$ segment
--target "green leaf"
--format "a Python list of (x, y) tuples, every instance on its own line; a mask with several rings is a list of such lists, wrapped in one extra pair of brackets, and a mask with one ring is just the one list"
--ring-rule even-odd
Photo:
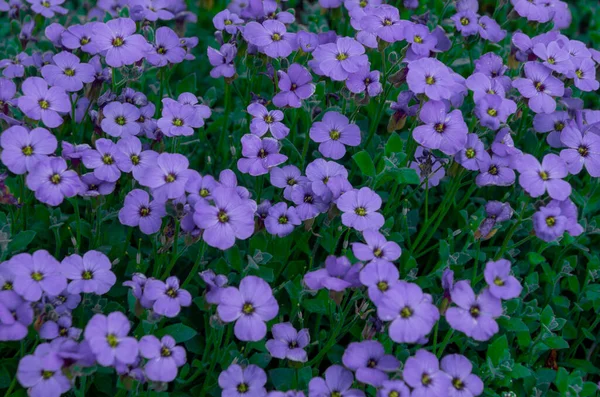
[(370, 177), (375, 177), (376, 173), (375, 167), (373, 161), (370, 156), (366, 151), (362, 151), (353, 155), (352, 157), (356, 163), (363, 174)]
[(188, 92), (194, 93), (197, 91), (196, 86), (197, 88), (196, 79), (196, 74), (194, 73), (190, 73), (183, 79), (176, 83), (176, 91), (181, 94), (181, 93)]
[(529, 262), (533, 265), (537, 265), (546, 261), (546, 260), (543, 256), (538, 253), (534, 252), (529, 252), (527, 255)]
[(494, 365), (499, 365), (506, 354), (511, 355), (508, 346), (508, 341), (506, 335), (504, 335), (497, 339), (492, 343), (488, 347), (487, 355), (491, 360)]
[(295, 370), (288, 368), (277, 368), (269, 371), (269, 378), (273, 384), (275, 388), (280, 391), (286, 391), (292, 388), (294, 383), (295, 375)]
[(564, 394), (567, 392), (569, 385), (569, 373), (562, 367), (558, 369), (555, 381), (554, 382), (557, 388), (560, 392)]
[(313, 377), (312, 373), (312, 369), (309, 367), (304, 367), (298, 370), (298, 383), (299, 381), (298, 388), (301, 389), (306, 389), (308, 385), (308, 384)]
[(271, 358), (270, 354), (264, 353), (256, 353), (254, 354), (253, 354), (249, 361), (252, 364), (256, 365), (261, 368), (266, 368), (266, 367), (269, 363), (271, 359)]
[(550, 336), (542, 341), (545, 344), (552, 349), (565, 349), (569, 347), (569, 346), (568, 342), (563, 339), (562, 337), (556, 336)]
[(394, 132), (390, 136), (387, 141), (385, 145), (385, 155), (388, 156), (393, 153), (399, 153), (403, 151), (404, 147), (403, 141), (402, 140), (398, 134)]
[(156, 332), (156, 336), (161, 337), (165, 335), (169, 335), (173, 337), (177, 343), (181, 343), (189, 340), (197, 335), (197, 331), (183, 324), (179, 323), (180, 324), (174, 324), (161, 329)]
[(23, 231), (19, 233), (12, 239), (8, 245), (7, 249), (9, 253), (14, 253), (25, 250), (27, 247), (33, 240), (37, 232), (30, 230), (26, 230), (28, 231)]
[(415, 170), (411, 168), (400, 168), (398, 169), (391, 170), (397, 182), (400, 184), (419, 185), (421, 182), (419, 177)]

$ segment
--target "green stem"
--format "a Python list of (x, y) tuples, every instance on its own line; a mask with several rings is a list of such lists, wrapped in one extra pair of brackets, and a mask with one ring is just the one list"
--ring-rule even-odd
[(204, 256), (207, 245), (205, 241), (203, 240), (201, 244), (200, 252), (198, 254), (195, 262), (190, 272), (182, 285), (182, 288), (185, 288), (191, 281), (196, 274)]

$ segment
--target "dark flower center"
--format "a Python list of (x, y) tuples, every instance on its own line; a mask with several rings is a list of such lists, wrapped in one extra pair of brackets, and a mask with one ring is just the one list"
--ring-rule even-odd
[(501, 278), (497, 277), (494, 280), (494, 284), (497, 286), (504, 286), (505, 283), (504, 282)]
[(288, 218), (285, 216), (283, 215), (278, 218), (278, 223), (284, 225), (288, 223)]
[(371, 80), (368, 76), (366, 79), (365, 77), (364, 83), (367, 87), (371, 82)]
[(432, 76), (426, 76), (425, 82), (429, 85), (433, 85), (435, 82), (436, 81), (434, 77)]
[(407, 319), (405, 318), (410, 318), (413, 314), (413, 312), (411, 308), (407, 306), (406, 306), (401, 309), (400, 314), (401, 317)]
[(12, 282), (5, 282), (3, 286), (2, 285), (2, 290), (13, 290), (13, 286)]
[(229, 217), (225, 211), (221, 210), (220, 210), (217, 215), (218, 221), (222, 223), (224, 223), (228, 222), (229, 218)]
[(579, 154), (583, 157), (587, 157), (589, 153), (589, 149), (587, 146), (581, 145), (577, 150)]
[(547, 172), (545, 171), (540, 171), (539, 174), (540, 178), (545, 181), (549, 179), (549, 176)]
[(202, 188), (199, 192), (199, 195), (204, 198), (205, 197), (207, 197), (210, 193), (206, 188)]
[(389, 286), (387, 282), (385, 281), (381, 281), (377, 283), (377, 288), (382, 292), (384, 292), (388, 290), (389, 288)]
[(85, 280), (91, 280), (93, 277), (93, 273), (87, 270), (82, 273), (82, 279)]
[(494, 176), (498, 175), (498, 169), (496, 165), (491, 165), (488, 170), (488, 172), (490, 175), (494, 175)]
[(416, 43), (421, 43), (423, 42), (423, 38), (419, 35), (415, 35), (413, 38), (413, 41)]
[(178, 294), (177, 290), (171, 287), (166, 290), (166, 295), (172, 298), (176, 298), (178, 295)]
[(90, 39), (86, 37), (82, 37), (80, 40), (80, 45), (85, 45), (89, 43), (90, 41)]
[(272, 115), (268, 114), (264, 116), (264, 121), (268, 124), (270, 124), (274, 122), (274, 119)]
[(108, 154), (104, 154), (102, 157), (102, 160), (104, 164), (108, 165), (112, 165), (114, 162), (114, 160), (112, 156)]
[(550, 216), (546, 218), (546, 222), (547, 226), (552, 227), (556, 224), (556, 220), (555, 217), (551, 216)]
[(51, 6), (50, 2), (46, 1), (42, 1), (41, 4), (44, 7), (49, 8)]
[(488, 115), (492, 117), (496, 117), (497, 113), (497, 110), (493, 108), (488, 108), (487, 113)]
[(291, 341), (290, 343), (289, 341), (288, 348), (290, 349), (294, 349), (298, 347), (298, 345), (296, 341)]
[(332, 129), (329, 134), (331, 139), (335, 141), (340, 139), (341, 134), (338, 130)]
[(88, 184), (88, 190), (95, 191), (99, 190), (98, 189), (98, 186), (94, 184), (90, 184), (89, 186)]
[(168, 348), (164, 346), (161, 349), (160, 353), (162, 357), (170, 357), (171, 355), (171, 350)]
[(118, 346), (119, 342), (117, 337), (113, 334), (108, 334), (106, 338), (108, 344), (111, 348), (115, 348)]
[(64, 336), (63, 337), (68, 335), (68, 329), (63, 327), (60, 327), (59, 332), (58, 332), (60, 336)]
[(257, 157), (262, 158), (263, 158), (263, 159), (267, 157), (267, 152), (262, 148), (258, 151)]
[(67, 68), (64, 70), (64, 74), (67, 76), (71, 77), (75, 75), (75, 70), (71, 68)]
[(165, 47), (164, 46), (161, 46), (157, 47), (157, 53), (162, 55), (166, 54), (167, 51)]
[(469, 159), (471, 159), (475, 157), (476, 155), (476, 153), (474, 149), (472, 148), (468, 148), (465, 153), (466, 157)]
[(141, 207), (139, 211), (139, 215), (142, 217), (146, 217), (150, 215), (151, 211), (152, 210), (148, 207)]
[(246, 393), (248, 390), (248, 385), (245, 383), (241, 383), (237, 385), (237, 388), (236, 388), (239, 393)]
[(274, 33), (271, 37), (272, 40), (274, 41), (278, 41), (282, 40), (282, 36), (278, 33)]
[(355, 210), (355, 214), (359, 216), (366, 216), (367, 212), (366, 208), (362, 207), (357, 207)]
[(47, 379), (45, 380), (52, 378), (54, 373), (55, 372), (51, 371), (44, 370), (43, 372), (42, 370), (42, 375), (43, 379)]
[(367, 367), (371, 368), (375, 368), (377, 366), (377, 362), (376, 360), (372, 358), (373, 359), (369, 359), (367, 363)]
[(168, 183), (173, 183), (176, 179), (176, 175), (172, 173), (169, 173), (169, 174), (165, 176), (165, 181)]
[(485, 23), (481, 23), (480, 21), (479, 25), (484, 29), (486, 29), (486, 24)]
[(575, 72), (576, 76), (579, 78), (583, 78), (584, 76), (584, 74), (582, 70), (581, 69), (577, 69)]
[(464, 384), (461, 379), (457, 378), (455, 378), (452, 380), (452, 384), (455, 389), (460, 390), (464, 389)]
[(542, 82), (534, 82), (535, 89), (539, 92), (543, 92), (545, 89), (545, 87)]
[(140, 157), (137, 155), (131, 155), (130, 159), (133, 165), (138, 165), (140, 162)]
[(248, 315), (252, 314), (255, 310), (254, 306), (250, 303), (246, 303), (243, 305), (242, 312), (247, 315)]
[(36, 271), (36, 272), (31, 273), (31, 278), (35, 281), (39, 282), (39, 281), (43, 280), (44, 277), (42, 273)]
[(142, 115), (135, 121), (139, 123), (144, 123), (145, 121), (145, 117)]
[(422, 384), (425, 386), (429, 386), (432, 382), (432, 378), (427, 373), (423, 373), (421, 380)]
[(464, 26), (465, 26), (469, 25), (470, 21), (467, 17), (464, 17), (460, 18), (460, 23)]
[(383, 21), (383, 25), (385, 26), (389, 26), (393, 25), (392, 19), (391, 21), (389, 18), (385, 18)]
[(480, 314), (480, 310), (479, 306), (475, 305), (470, 308), (469, 312), (473, 318), (478, 318)]
[(382, 257), (383, 256), (383, 252), (381, 248), (378, 247), (373, 250), (373, 255), (378, 258)]
[(287, 179), (287, 185), (292, 186), (296, 185), (297, 182), (296, 181), (292, 176), (291, 178)]
[(38, 102), (38, 103), (41, 108), (42, 109), (46, 110), (47, 109), (50, 107), (50, 103), (46, 100), (43, 99)]
[(178, 118), (174, 118), (172, 122), (172, 124), (179, 127), (183, 125), (184, 124), (182, 119)]
[(67, 299), (66, 297), (62, 295), (58, 295), (57, 297), (56, 295), (56, 298), (59, 302), (64, 303), (65, 303)]
[(124, 116), (119, 116), (115, 118), (115, 121), (117, 124), (122, 126), (126, 124), (126, 120)]
[(296, 83), (292, 83), (290, 89), (290, 91), (295, 91), (298, 87)]
[(119, 47), (124, 45), (124, 39), (121, 37), (115, 37), (112, 41), (112, 45), (115, 47)]
[(311, 204), (313, 203), (313, 196), (311, 195), (305, 195), (304, 199), (304, 203), (308, 203)]
[(31, 156), (33, 153), (33, 149), (31, 145), (27, 145), (22, 148), (22, 151), (23, 155), (27, 156)]
[(446, 125), (443, 123), (436, 123), (434, 126), (435, 131), (439, 133), (443, 133), (445, 131)]
[(337, 60), (339, 61), (343, 61), (347, 59), (348, 57), (349, 56), (345, 53), (338, 53), (336, 57)]

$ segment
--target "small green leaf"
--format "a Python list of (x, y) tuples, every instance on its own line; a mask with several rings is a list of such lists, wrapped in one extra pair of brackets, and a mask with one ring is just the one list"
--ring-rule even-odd
[(542, 263), (546, 261), (546, 259), (541, 255), (535, 252), (529, 252), (527, 255), (529, 262), (533, 265), (537, 265)]
[(28, 231), (23, 231), (19, 233), (12, 239), (8, 245), (7, 250), (11, 253), (16, 253), (25, 250), (27, 247), (33, 240), (37, 232), (30, 230), (26, 230)]
[(510, 351), (508, 347), (508, 341), (506, 335), (503, 335), (490, 344), (488, 348), (487, 354), (490, 359), (494, 365), (499, 365), (506, 354), (510, 355)]
[(295, 375), (295, 370), (288, 368), (277, 368), (269, 371), (269, 378), (273, 384), (276, 389), (280, 391), (286, 391), (292, 388), (294, 383)]
[(180, 324), (174, 324), (166, 327), (157, 331), (156, 334), (157, 337), (161, 337), (165, 335), (169, 335), (173, 337), (177, 343), (181, 343), (189, 340), (197, 335), (197, 331), (183, 324), (179, 323)]
[(398, 169), (392, 170), (394, 176), (397, 182), (400, 184), (419, 185), (421, 182), (419, 177), (415, 170), (411, 168), (402, 168)]
[(385, 155), (388, 156), (393, 153), (399, 153), (403, 151), (404, 147), (403, 141), (402, 140), (398, 134), (394, 132), (390, 136), (387, 141), (385, 145)]
[(366, 151), (362, 151), (353, 155), (352, 157), (356, 163), (363, 174), (370, 177), (375, 177), (376, 173), (375, 167), (373, 161), (370, 156)]
[(569, 347), (569, 344), (562, 337), (556, 336), (551, 336), (543, 340), (544, 345), (545, 344), (552, 349), (565, 349)]

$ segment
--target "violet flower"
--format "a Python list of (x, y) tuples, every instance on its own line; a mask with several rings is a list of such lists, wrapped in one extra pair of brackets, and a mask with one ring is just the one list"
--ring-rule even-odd
[(149, 301), (153, 301), (153, 309), (155, 313), (171, 318), (177, 317), (182, 307), (186, 307), (191, 305), (192, 299), (191, 294), (186, 290), (180, 288), (178, 277), (172, 276), (167, 278), (165, 282), (156, 279), (148, 280), (144, 287), (144, 297)]
[(278, 85), (280, 92), (275, 95), (272, 100), (274, 105), (281, 108), (287, 106), (294, 108), (300, 108), (302, 105), (302, 100), (308, 99), (314, 94), (316, 87), (312, 82), (312, 75), (306, 68), (296, 63), (293, 63), (288, 67), (287, 72), (282, 71), (278, 71)]
[(280, 140), (285, 138), (289, 133), (289, 128), (282, 123), (284, 116), (283, 112), (279, 110), (273, 110), (269, 111), (265, 106), (257, 102), (252, 102), (247, 108), (247, 112), (253, 116), (250, 126), (251, 133), (260, 137), (264, 136), (268, 131), (276, 139)]
[(524, 67), (526, 78), (518, 78), (513, 81), (513, 86), (518, 89), (523, 96), (529, 99), (529, 107), (536, 113), (552, 113), (556, 108), (556, 100), (552, 97), (560, 97), (564, 95), (564, 84), (558, 79), (552, 76), (552, 71), (544, 65), (533, 62), (527, 62)]
[(412, 356), (407, 359), (403, 371), (403, 380), (413, 389), (410, 396), (421, 397), (427, 396), (436, 397), (442, 397), (449, 396), (449, 390), (451, 386), (451, 382), (450, 377), (439, 368), (439, 363), (437, 357), (433, 354), (421, 348)]
[(547, 154), (543, 159), (541, 163), (533, 156), (529, 154), (524, 154), (516, 163), (516, 169), (520, 172), (519, 183), (528, 194), (532, 197), (539, 197), (547, 191), (549, 196), (554, 199), (562, 201), (569, 197), (572, 191), (570, 184), (562, 179), (568, 175), (566, 164), (558, 155), (552, 154)]
[(318, 290), (324, 288), (331, 291), (341, 292), (347, 288), (357, 287), (360, 286), (359, 275), (362, 265), (360, 262), (352, 265), (346, 256), (337, 257), (330, 255), (326, 258), (325, 267), (317, 270), (306, 273), (303, 280), (307, 287), (312, 290)]
[(319, 150), (324, 156), (337, 160), (342, 158), (346, 152), (345, 145), (350, 146), (359, 146), (361, 139), (359, 126), (350, 123), (347, 117), (337, 112), (326, 112), (321, 122), (315, 122), (311, 127), (309, 133), (310, 138), (314, 141), (320, 143)]
[(0, 137), (0, 146), (3, 149), (0, 158), (3, 164), (12, 172), (19, 175), (27, 172), (31, 172), (35, 170), (39, 162), (48, 159), (48, 156), (54, 153), (57, 147), (57, 140), (49, 131), (43, 128), (36, 128), (30, 131), (23, 127), (19, 126), (12, 126), (4, 131)]
[(290, 361), (301, 362), (307, 362), (307, 354), (304, 349), (310, 342), (310, 335), (307, 328), (297, 331), (290, 322), (274, 324), (271, 330), (274, 337), (266, 342), (266, 348), (273, 357), (281, 359), (289, 359)]
[(383, 225), (385, 221), (384, 216), (377, 212), (381, 207), (381, 198), (373, 191), (369, 187), (364, 187), (359, 190), (353, 190), (345, 193), (340, 196), (336, 204), (339, 209), (343, 212), (342, 217), (342, 223), (359, 231), (363, 231), (367, 229), (380, 229)]
[(24, 81), (22, 86), (23, 96), (18, 98), (18, 107), (26, 116), (34, 120), (41, 120), (47, 127), (52, 128), (58, 127), (63, 123), (63, 119), (59, 113), (66, 113), (71, 111), (71, 107), (69, 99), (63, 88), (56, 86), (48, 88), (48, 85), (44, 79), (37, 77), (29, 77)]
[(52, 86), (57, 86), (62, 88), (68, 92), (76, 92), (83, 88), (84, 83), (92, 83), (95, 79), (95, 70), (93, 66), (87, 63), (80, 63), (80, 59), (68, 51), (63, 51), (53, 56), (53, 64), (46, 65), (41, 69), (41, 73), (45, 80)]
[(442, 371), (444, 371), (451, 379), (451, 386), (448, 395), (458, 395), (466, 397), (471, 397), (478, 396), (483, 393), (484, 385), (481, 379), (477, 376), (471, 373), (473, 369), (472, 363), (466, 357), (459, 354), (451, 354), (442, 358), (440, 365)]
[(487, 284), (488, 284), (490, 293), (495, 297), (499, 299), (506, 300), (515, 298), (519, 296), (523, 288), (519, 282), (515, 277), (510, 275), (511, 263), (505, 259), (500, 259), (497, 261), (491, 261), (487, 262), (484, 272), (484, 277)]
[(177, 369), (186, 363), (186, 353), (184, 348), (180, 346), (176, 346), (176, 341), (172, 336), (168, 335), (163, 336), (160, 340), (152, 335), (146, 335), (141, 338), (139, 342), (139, 351), (140, 355), (148, 360), (144, 367), (144, 372), (148, 379), (158, 382), (172, 382), (177, 376)]
[(219, 387), (222, 388), (222, 397), (235, 397), (241, 395), (245, 395), (249, 397), (257, 397), (266, 395), (265, 385), (267, 381), (267, 375), (261, 368), (255, 365), (249, 365), (243, 368), (236, 364), (232, 364), (227, 369), (220, 373), (218, 380)]
[(132, 19), (126, 18), (116, 18), (104, 23), (98, 23), (93, 26), (93, 35), (98, 46), (99, 52), (105, 52), (106, 63), (112, 67), (120, 67), (126, 65), (131, 65), (143, 59), (151, 46), (141, 34), (135, 34), (136, 28), (136, 24)]
[(295, 227), (301, 224), (301, 220), (296, 211), (295, 207), (291, 206), (288, 208), (287, 203), (280, 202), (269, 208), (267, 216), (264, 221), (265, 227), (268, 233), (280, 237), (284, 237), (292, 233)]
[(131, 327), (128, 318), (122, 313), (117, 311), (111, 313), (106, 316), (102, 314), (95, 314), (89, 321), (84, 330), (84, 337), (95, 356), (98, 363), (104, 366), (113, 366), (117, 360), (122, 363), (127, 364), (131, 364), (137, 359), (138, 353), (138, 342), (135, 338), (127, 336)]
[(357, 381), (377, 387), (382, 386), (383, 382), (388, 380), (387, 372), (393, 372), (399, 368), (400, 363), (392, 354), (386, 354), (383, 346), (380, 342), (373, 340), (368, 340), (360, 342), (353, 342), (348, 345), (342, 357), (342, 362), (346, 367), (355, 372)]
[(309, 393), (309, 397), (330, 396), (335, 395), (341, 397), (364, 397), (365, 395), (363, 391), (358, 389), (351, 389), (354, 379), (353, 373), (339, 365), (332, 365), (325, 371), (324, 378), (318, 377), (312, 378), (308, 385)]
[(257, 176), (267, 174), (271, 168), (283, 163), (287, 160), (287, 156), (279, 153), (280, 145), (278, 141), (272, 138), (264, 138), (262, 139), (255, 135), (251, 134), (246, 134), (241, 138), (242, 148), (242, 152), (243, 158), (238, 159), (237, 165), (240, 172), (249, 174), (253, 176)]
[(467, 140), (468, 128), (463, 119), (461, 111), (456, 109), (448, 113), (446, 106), (442, 101), (429, 101), (423, 105), (419, 115), (420, 120), (427, 124), (418, 127), (413, 130), (413, 136), (416, 141), (423, 146), (430, 149), (438, 149), (444, 153), (450, 155), (456, 154), (460, 150), (464, 148)]
[(66, 278), (70, 280), (67, 290), (70, 294), (89, 293), (100, 295), (107, 293), (116, 281), (116, 276), (111, 270), (111, 263), (107, 256), (98, 251), (90, 250), (82, 256), (75, 254), (65, 257), (61, 264), (61, 272)]

